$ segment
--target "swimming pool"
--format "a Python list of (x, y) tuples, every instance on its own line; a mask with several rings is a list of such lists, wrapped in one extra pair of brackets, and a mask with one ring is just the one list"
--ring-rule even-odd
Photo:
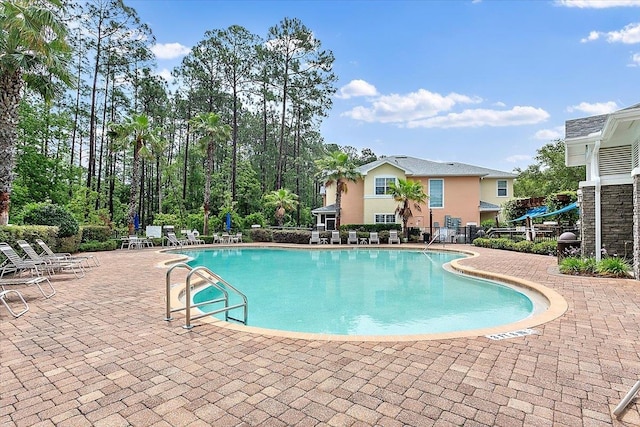
[[(443, 264), (464, 255), (453, 253), (374, 249), (309, 250), (262, 248), (222, 248), (207, 250), (183, 250), (179, 252), (191, 258), (188, 264), (205, 266), (245, 293), (249, 301), (248, 325), (269, 329), (311, 333), (364, 336), (428, 334), (486, 328), (518, 321), (531, 316), (535, 308), (531, 300), (521, 292), (513, 288), (484, 280), (454, 274), (444, 269)], [(197, 303), (213, 298), (218, 291), (211, 287), (205, 287), (194, 292), (193, 301)]]

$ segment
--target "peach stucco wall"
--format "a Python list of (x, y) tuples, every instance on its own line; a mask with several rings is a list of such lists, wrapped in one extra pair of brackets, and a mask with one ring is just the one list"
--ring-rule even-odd
[[(362, 216), (364, 200), (364, 187), (362, 179), (357, 182), (347, 181), (347, 192), (342, 194), (341, 203), (341, 224), (363, 224), (363, 216)], [(326, 187), (325, 206), (335, 204), (336, 198), (336, 186), (335, 183)]]

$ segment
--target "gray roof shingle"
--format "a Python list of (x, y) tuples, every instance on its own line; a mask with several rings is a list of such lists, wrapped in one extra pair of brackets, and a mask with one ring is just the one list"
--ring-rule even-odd
[(395, 155), (381, 158), (373, 162), (360, 166), (358, 169), (363, 175), (383, 164), (390, 164), (403, 170), (407, 176), (472, 176), (496, 178), (516, 178), (517, 174), (456, 162), (438, 162), (426, 160), (408, 156)]
[[(584, 137), (602, 130), (608, 118), (612, 114), (603, 114), (594, 116), (570, 120), (565, 121), (565, 138), (568, 139)], [(630, 110), (640, 108), (640, 104), (636, 104), (629, 107), (617, 111), (615, 112)]]

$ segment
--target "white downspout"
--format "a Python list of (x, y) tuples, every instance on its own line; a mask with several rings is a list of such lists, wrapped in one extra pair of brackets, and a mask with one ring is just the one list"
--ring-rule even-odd
[(600, 261), (602, 257), (601, 249), (602, 247), (602, 228), (601, 205), (601, 181), (599, 173), (599, 152), (601, 140), (597, 140), (595, 143), (592, 155), (592, 166), (593, 180), (595, 184), (595, 255), (596, 261)]

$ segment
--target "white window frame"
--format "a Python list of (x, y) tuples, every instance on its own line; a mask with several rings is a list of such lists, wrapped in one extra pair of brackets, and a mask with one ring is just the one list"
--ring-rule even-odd
[[(373, 187), (373, 195), (377, 197), (391, 197), (390, 194), (386, 193), (387, 190), (388, 192), (388, 184), (389, 180), (393, 180), (393, 182), (397, 184), (397, 177), (389, 175), (381, 175), (379, 176), (375, 176), (373, 182), (374, 186)], [(383, 179), (385, 180), (385, 184), (384, 188), (385, 192), (382, 194), (378, 194), (377, 191), (378, 186), (377, 185), (377, 180), (379, 179)]]
[[(376, 213), (373, 215), (374, 219), (373, 217), (374, 224), (393, 224), (397, 223), (396, 213)], [(379, 216), (384, 216), (384, 221), (379, 223), (378, 218)], [(389, 221), (389, 218), (390, 220), (392, 216), (393, 220), (394, 221)]]
[[(429, 195), (429, 208), (439, 209), (444, 208), (444, 198), (445, 198), (444, 194), (445, 192), (444, 179), (440, 178), (436, 178), (438, 179), (429, 179), (428, 185)], [(432, 205), (433, 198), (431, 196), (431, 183), (433, 182), (441, 182), (442, 198), (441, 203), (442, 204), (438, 206)]]
[[(509, 194), (508, 185), (508, 181), (506, 180), (497, 180), (496, 183), (496, 193), (497, 197), (509, 197), (508, 192)], [(505, 194), (503, 195), (500, 194), (500, 190), (503, 189), (504, 189)], [(505, 183), (504, 184), (504, 188), (501, 188), (500, 185), (501, 182)]]

